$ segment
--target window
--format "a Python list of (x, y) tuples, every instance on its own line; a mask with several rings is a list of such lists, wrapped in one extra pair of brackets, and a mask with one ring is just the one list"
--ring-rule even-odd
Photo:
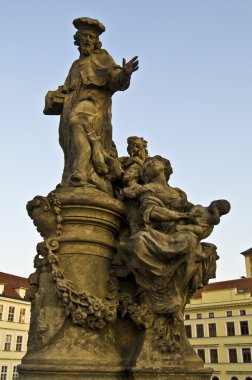
[(235, 376), (234, 376), (230, 379), (233, 380), (237, 380), (239, 379)]
[(198, 319), (202, 319), (202, 315), (203, 314), (199, 313), (197, 314), (196, 315), (197, 320)]
[(232, 311), (228, 310), (230, 311), (226, 311), (226, 313), (227, 317), (231, 317), (232, 315)]
[(237, 350), (234, 348), (232, 348), (228, 350), (229, 352), (229, 362), (232, 363), (237, 363)]
[(6, 335), (5, 339), (5, 343), (4, 350), (6, 351), (10, 351), (11, 347), (11, 345), (12, 335)]
[(235, 327), (234, 322), (228, 322), (226, 323), (227, 329), (227, 336), (235, 336)]
[(246, 310), (240, 310), (240, 314), (241, 316), (245, 316), (246, 314)]
[(22, 348), (23, 336), (17, 336), (16, 347), (16, 351), (22, 351)]
[(214, 318), (214, 312), (209, 312), (209, 318)]
[(19, 374), (18, 375), (17, 366), (15, 366), (14, 365), (13, 370), (12, 380), (16, 380), (17, 379)]
[(242, 351), (243, 362), (246, 363), (251, 363), (251, 352), (249, 348), (243, 348)]
[(26, 309), (24, 308), (20, 308), (19, 321), (19, 323), (25, 323), (25, 317)]
[(197, 324), (196, 326), (197, 338), (201, 338), (204, 337), (204, 333), (203, 324)]
[(197, 351), (198, 355), (202, 360), (205, 364), (205, 350), (203, 349), (198, 349)]
[(245, 380), (252, 380), (252, 378), (250, 377), (246, 377)]
[(218, 363), (218, 353), (217, 349), (210, 349), (210, 362), (213, 363)]
[(208, 324), (209, 333), (209, 337), (215, 337), (217, 336), (216, 331), (216, 324), (214, 323), (210, 323), (212, 324)]
[(248, 321), (241, 321), (240, 324), (241, 335), (249, 335), (249, 332)]
[(2, 366), (1, 369), (1, 375), (0, 380), (7, 380), (7, 373), (8, 367), (6, 366)]
[(14, 321), (15, 307), (11, 307), (11, 306), (9, 307), (8, 320), (9, 322), (13, 322)]
[(3, 305), (0, 305), (0, 320), (4, 319), (3, 318)]
[(185, 314), (185, 320), (190, 320), (190, 315), (189, 314)]
[(192, 338), (192, 332), (191, 325), (185, 325), (185, 328), (186, 334), (188, 338)]
[(220, 379), (216, 376), (215, 376), (211, 379), (214, 380), (218, 380)]

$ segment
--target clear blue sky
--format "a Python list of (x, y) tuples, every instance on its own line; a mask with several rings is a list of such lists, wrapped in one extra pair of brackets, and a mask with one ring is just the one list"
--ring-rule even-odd
[(149, 141), (149, 151), (151, 155), (159, 154), (170, 159), (174, 170), (170, 184), (184, 189), (193, 203), (207, 205), (214, 199), (225, 198), (232, 203), (232, 211), (222, 221), (208, 240), (217, 245), (220, 258), (218, 265), (217, 280), (237, 278), (245, 274), (244, 258), (239, 254), (252, 246), (252, 177), (251, 173), (252, 115), (251, 111), (252, 91), (252, 50), (251, 46), (252, 26), (252, 2), (248, 0), (160, 0), (154, 1), (142, 0), (134, 1), (94, 0), (90, 1), (76, 0), (33, 1), (29, 0), (1, 1), (0, 37), (1, 41), (1, 92), (1, 162), (1, 262), (0, 271), (26, 276), (33, 271), (32, 266), (36, 245), (41, 239), (25, 210), (26, 203), (36, 195), (45, 195), (60, 182), (63, 165), (63, 156), (58, 143), (58, 116), (43, 116), (44, 98), (47, 91), (63, 83), (71, 64), (78, 56), (77, 48), (73, 44), (74, 28), (71, 23), (74, 18), (86, 16), (97, 18), (106, 25), (106, 31), (101, 37), (103, 47), (109, 51), (117, 63), (121, 63), (123, 56), (127, 59), (139, 54), (140, 70), (133, 75), (131, 89), (113, 96), (113, 134), (120, 155), (126, 154), (126, 138), (131, 135), (142, 136)]

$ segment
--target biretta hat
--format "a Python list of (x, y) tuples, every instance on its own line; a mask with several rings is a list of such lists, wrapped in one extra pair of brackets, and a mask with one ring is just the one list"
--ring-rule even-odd
[(90, 30), (90, 29), (94, 31), (99, 35), (105, 31), (105, 26), (100, 22), (96, 19), (88, 18), (89, 17), (84, 17), (82, 18), (74, 19), (73, 24), (77, 30), (78, 29), (79, 31), (86, 30), (86, 29)]

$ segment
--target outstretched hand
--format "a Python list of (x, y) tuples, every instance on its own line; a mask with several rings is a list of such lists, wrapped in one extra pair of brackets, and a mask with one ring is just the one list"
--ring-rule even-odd
[(126, 61), (123, 57), (122, 66), (122, 68), (125, 73), (125, 74), (130, 75), (135, 71), (138, 70), (139, 66), (138, 67), (139, 63), (138, 58), (136, 55), (135, 57), (130, 60), (130, 61), (126, 63)]

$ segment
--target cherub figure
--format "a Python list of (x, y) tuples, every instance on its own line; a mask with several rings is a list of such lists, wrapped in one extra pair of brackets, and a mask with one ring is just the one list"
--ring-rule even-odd
[(129, 165), (126, 169), (123, 176), (123, 187), (120, 192), (120, 195), (124, 201), (127, 211), (127, 220), (130, 230), (131, 235), (135, 234), (139, 230), (141, 223), (141, 216), (139, 213), (139, 203), (137, 199), (137, 195), (142, 186), (139, 184), (140, 178), (141, 166), (138, 162), (134, 162)]
[(139, 231), (140, 225), (142, 225), (141, 220), (141, 216), (139, 213), (139, 202), (137, 198), (139, 192), (142, 187), (142, 181), (141, 177), (142, 169), (144, 163), (148, 156), (147, 146), (147, 142), (142, 137), (132, 136), (127, 139), (128, 144), (127, 149), (129, 156), (127, 157), (121, 157), (120, 162), (123, 169), (122, 186), (119, 193), (119, 199), (123, 199), (127, 209), (127, 219), (130, 230), (131, 235)]
[(215, 225), (219, 224), (220, 220), (220, 217), (226, 214), (230, 211), (230, 204), (227, 200), (221, 199), (223, 200), (216, 200), (211, 203), (208, 207), (204, 207), (200, 205), (196, 205), (191, 208), (188, 215), (189, 221), (185, 224), (184, 222), (180, 222), (176, 224), (176, 231), (190, 231), (197, 235), (200, 240), (207, 238), (212, 232)]

